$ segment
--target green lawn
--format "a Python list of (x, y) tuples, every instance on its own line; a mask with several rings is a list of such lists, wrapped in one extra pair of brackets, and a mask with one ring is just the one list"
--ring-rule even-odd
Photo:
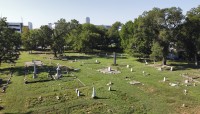
[[(137, 59), (128, 56), (120, 57), (120, 54), (117, 58), (117, 66), (112, 66), (113, 62), (113, 58), (109, 57), (101, 57), (94, 55), (90, 55), (75, 53), (65, 53), (70, 59), (66, 61), (56, 60), (49, 60), (48, 58), (54, 56), (50, 54), (28, 54), (28, 52), (22, 52), (21, 55), (14, 68), (14, 73), (10, 83), (7, 88), (5, 93), (0, 93), (0, 104), (3, 108), (0, 112), (3, 113), (61, 113), (80, 114), (84, 113), (95, 114), (113, 114), (111, 113), (120, 114), (143, 113), (157, 114), (192, 113), (199, 113), (200, 103), (200, 84), (197, 83), (197, 86), (185, 86), (184, 81), (185, 79), (179, 74), (187, 73), (197, 77), (200, 72), (200, 70), (193, 67), (183, 62), (177, 62), (169, 61), (168, 64), (174, 65), (176, 71), (163, 70), (165, 71), (160, 71), (150, 65), (146, 65), (143, 63), (137, 61)], [(80, 68), (78, 72), (71, 71), (67, 74), (63, 74), (62, 78), (58, 80), (52, 80), (47, 77), (48, 68), (53, 67), (55, 73), (56, 71), (56, 63), (72, 68)], [(27, 77), (29, 84), (24, 84), (24, 62), (32, 61), (33, 60), (40, 60), (44, 62), (45, 66), (42, 68), (38, 68), (39, 73), (37, 79), (32, 79), (33, 67), (30, 67)], [(9, 64), (3, 63), (0, 69), (0, 76), (3, 80), (2, 88), (9, 76)], [(104, 74), (96, 71), (109, 66), (114, 69), (118, 69), (122, 73), (118, 74)], [(95, 87), (97, 98), (92, 100), (91, 96), (93, 87)], [(129, 82), (133, 80), (139, 81), (143, 84), (137, 85), (130, 85)], [(112, 84), (112, 91), (108, 91), (108, 84), (111, 80)], [(75, 92), (76, 87), (80, 91), (81, 95), (79, 98)], [(169, 83), (179, 83), (179, 85), (175, 87), (169, 86)], [(163, 77), (167, 77), (168, 81), (162, 83)], [(184, 95), (184, 89), (188, 90), (187, 95)], [(95, 64), (96, 59), (102, 63), (99, 64)], [(131, 67), (129, 68), (126, 67), (127, 63)], [(60, 96), (58, 101), (55, 96)], [(130, 71), (130, 68), (133, 68), (133, 72)], [(76, 58), (77, 62), (72, 62)], [(144, 70), (147, 75), (143, 75)], [(185, 107), (181, 106), (185, 103)]]

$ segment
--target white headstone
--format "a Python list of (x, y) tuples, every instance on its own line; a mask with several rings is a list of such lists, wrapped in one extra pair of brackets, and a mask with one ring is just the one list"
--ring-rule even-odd
[(196, 86), (196, 83), (193, 83), (193, 86)]
[(75, 92), (78, 93), (78, 89), (76, 88)]
[(163, 82), (167, 81), (166, 80), (166, 77), (164, 77)]
[(111, 91), (111, 86), (109, 86), (108, 90)]
[(95, 88), (93, 86), (92, 97), (93, 98), (97, 97), (96, 96)]
[(173, 67), (172, 68), (171, 66), (170, 71), (173, 71)]
[(187, 90), (185, 88), (184, 93), (186, 96), (187, 94)]
[(77, 96), (79, 97), (80, 96), (80, 92), (78, 90), (77, 92)]
[(98, 63), (98, 60), (96, 60), (96, 63)]
[(185, 83), (189, 83), (189, 80), (185, 80)]
[(127, 68), (129, 68), (129, 65), (127, 65)]
[(131, 68), (131, 72), (133, 72), (133, 68)]
[(160, 71), (162, 71), (162, 67), (161, 67), (157, 69)]
[(108, 71), (111, 71), (111, 67), (108, 67)]

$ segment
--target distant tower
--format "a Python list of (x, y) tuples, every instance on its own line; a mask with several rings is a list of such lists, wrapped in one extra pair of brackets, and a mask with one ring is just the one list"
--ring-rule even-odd
[(28, 26), (29, 30), (32, 30), (33, 28), (32, 23), (30, 22), (28, 22)]
[(88, 17), (86, 17), (86, 23), (90, 24), (90, 18)]

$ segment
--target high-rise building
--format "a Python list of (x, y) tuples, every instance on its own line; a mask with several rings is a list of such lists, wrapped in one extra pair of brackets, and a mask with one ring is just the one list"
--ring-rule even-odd
[(33, 28), (33, 26), (31, 22), (28, 22), (28, 26), (29, 30), (32, 30)]
[(88, 17), (86, 17), (86, 23), (89, 23), (90, 25), (90, 18)]
[(18, 23), (14, 22), (16, 23), (12, 22), (7, 22), (9, 28), (11, 28), (20, 33), (22, 33), (22, 31), (23, 23)]

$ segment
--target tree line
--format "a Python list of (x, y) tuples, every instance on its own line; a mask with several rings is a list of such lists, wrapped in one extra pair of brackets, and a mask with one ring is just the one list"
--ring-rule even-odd
[(78, 21), (74, 19), (69, 22), (62, 18), (56, 22), (56, 25), (54, 29), (49, 28), (47, 25), (42, 26), (38, 29), (29, 30), (28, 28), (24, 27), (21, 35), (17, 34), (7, 27), (5, 18), (0, 19), (0, 52), (0, 63), (3, 59), (5, 61), (9, 60), (7, 58), (11, 57), (11, 52), (17, 52), (20, 46), (29, 51), (39, 49), (37, 48), (45, 49), (50, 48), (53, 52), (55, 57), (62, 53), (66, 50), (72, 50), (80, 52), (91, 52), (95, 50), (106, 50), (104, 51), (113, 50), (121, 50), (132, 55), (136, 57), (145, 58), (150, 58), (155, 61), (158, 60), (162, 60), (162, 64), (166, 65), (168, 55), (170, 54), (177, 55), (181, 58), (187, 60), (194, 60), (196, 65), (198, 65), (198, 61), (200, 45), (200, 6), (199, 6), (188, 11), (186, 15), (183, 15), (181, 8), (174, 7), (161, 9), (159, 8), (153, 8), (152, 10), (143, 12), (144, 13), (135, 19), (136, 20), (126, 22), (125, 25), (119, 22), (115, 22), (111, 27), (107, 29), (103, 26), (98, 26), (91, 24), (86, 23), (81, 25)]

